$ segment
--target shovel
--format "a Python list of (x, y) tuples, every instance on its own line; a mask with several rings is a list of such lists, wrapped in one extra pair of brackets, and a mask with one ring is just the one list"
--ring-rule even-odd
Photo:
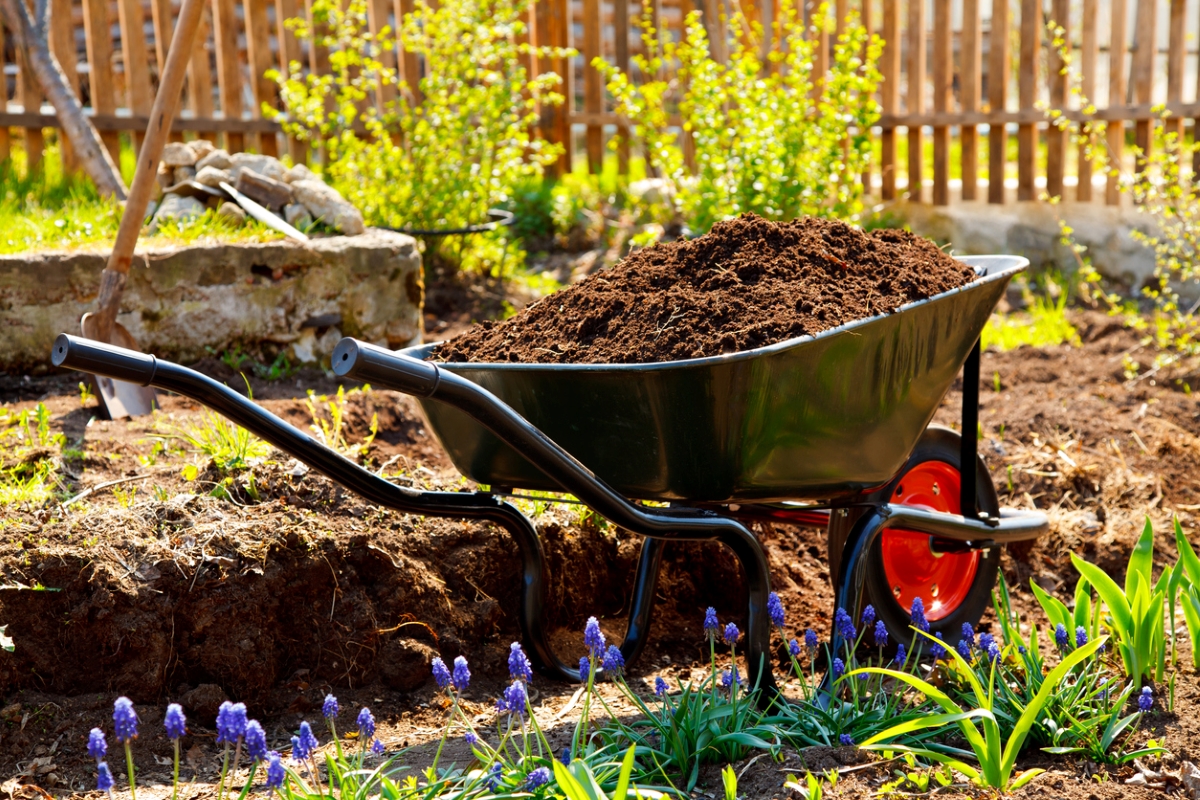
[[(150, 116), (145, 138), (139, 154), (135, 173), (111, 255), (101, 277), (97, 311), (83, 316), (81, 323), (83, 337), (137, 351), (141, 349), (132, 336), (116, 319), (138, 237), (152, 193), (158, 164), (169, 135), (195, 37), (204, 7), (204, 0), (183, 0), (181, 9)], [(153, 388), (106, 378), (97, 378), (96, 382), (101, 403), (111, 419), (149, 414), (153, 409), (155, 398)]]

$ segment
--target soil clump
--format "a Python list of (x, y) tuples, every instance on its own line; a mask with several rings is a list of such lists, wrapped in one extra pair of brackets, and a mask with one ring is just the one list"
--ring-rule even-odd
[(502, 322), (485, 322), (436, 348), (433, 359), (454, 362), (587, 363), (647, 363), (706, 357), (748, 350), (826, 330), (852, 321), (895, 311), (900, 306), (957, 288), (975, 279), (974, 270), (941, 251), (934, 243), (902, 230), (884, 229), (866, 232), (838, 221), (810, 218), (779, 224), (750, 214), (716, 224), (710, 233), (693, 240), (664, 243), (631, 254), (623, 262), (533, 304), (515, 316)]

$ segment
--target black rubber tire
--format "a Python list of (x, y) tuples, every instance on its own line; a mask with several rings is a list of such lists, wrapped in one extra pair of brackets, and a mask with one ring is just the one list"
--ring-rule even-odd
[[(963, 622), (976, 626), (992, 602), (992, 593), (1000, 565), (1001, 545), (982, 552), (975, 579), (967, 595), (955, 611), (947, 616), (931, 623), (931, 632), (940, 632), (948, 647), (954, 647), (960, 639)], [(877, 539), (868, 555), (864, 603), (873, 605), (879, 618), (885, 622), (893, 649), (897, 642), (909, 643), (912, 639), (909, 609), (903, 608), (896, 601), (889, 586), (882, 562), (881, 541)], [(929, 461), (945, 462), (961, 472), (960, 435), (943, 426), (930, 426), (926, 430), (898, 475), (886, 486), (868, 497), (868, 501), (885, 502), (910, 470), (917, 465)], [(980, 458), (976, 465), (978, 510), (994, 515), (999, 514), (999, 499), (986, 466)], [(865, 511), (851, 510), (844, 518), (835, 512), (831, 517), (831, 527), (835, 524), (852, 526)], [(864, 641), (871, 641), (869, 633)]]

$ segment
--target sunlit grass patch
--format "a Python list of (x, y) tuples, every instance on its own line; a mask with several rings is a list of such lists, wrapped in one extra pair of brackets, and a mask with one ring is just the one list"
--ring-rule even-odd
[(1028, 310), (1019, 312), (995, 313), (988, 321), (981, 338), (982, 348), (993, 347), (1004, 352), (1022, 346), (1047, 347), (1067, 343), (1078, 346), (1081, 342), (1078, 333), (1066, 315), (1067, 293), (1061, 291), (1056, 299), (1046, 296), (1035, 296)]

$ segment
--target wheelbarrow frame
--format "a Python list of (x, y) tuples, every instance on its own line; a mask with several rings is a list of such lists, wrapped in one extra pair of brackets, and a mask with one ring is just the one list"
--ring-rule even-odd
[[(347, 337), (336, 346), (333, 358), (335, 373), (421, 398), (440, 401), (463, 411), (539, 469), (553, 483), (607, 519), (643, 537), (626, 633), (619, 649), (631, 664), (647, 644), (656, 581), (667, 541), (717, 541), (732, 549), (747, 582), (746, 653), (751, 687), (760, 690), (761, 703), (773, 702), (777, 694), (771, 668), (768, 599), (771, 586), (766, 552), (746, 524), (760, 517), (828, 528), (829, 513), (841, 513), (844, 506), (769, 504), (649, 507), (630, 501), (488, 390), (440, 366)], [(420, 491), (392, 484), (351, 461), (226, 386), (188, 368), (144, 354), (61, 333), (52, 348), (53, 365), (175, 392), (209, 407), (369, 501), (407, 514), (489, 520), (511, 533), (523, 560), (518, 621), (534, 667), (550, 678), (580, 681), (579, 669), (563, 662), (551, 648), (544, 610), (546, 560), (535, 526), (518, 508), (490, 491), (458, 492)], [(995, 517), (977, 512), (975, 469), (961, 470), (961, 515), (887, 503), (870, 504), (840, 542), (829, 542), (836, 605), (859, 617), (870, 547), (887, 528), (903, 528), (976, 550), (1037, 538), (1049, 528), (1043, 512), (1003, 509)], [(976, 464), (980, 349), (977, 341), (963, 365), (961, 464)], [(830, 651), (837, 652), (844, 645), (834, 625)]]

